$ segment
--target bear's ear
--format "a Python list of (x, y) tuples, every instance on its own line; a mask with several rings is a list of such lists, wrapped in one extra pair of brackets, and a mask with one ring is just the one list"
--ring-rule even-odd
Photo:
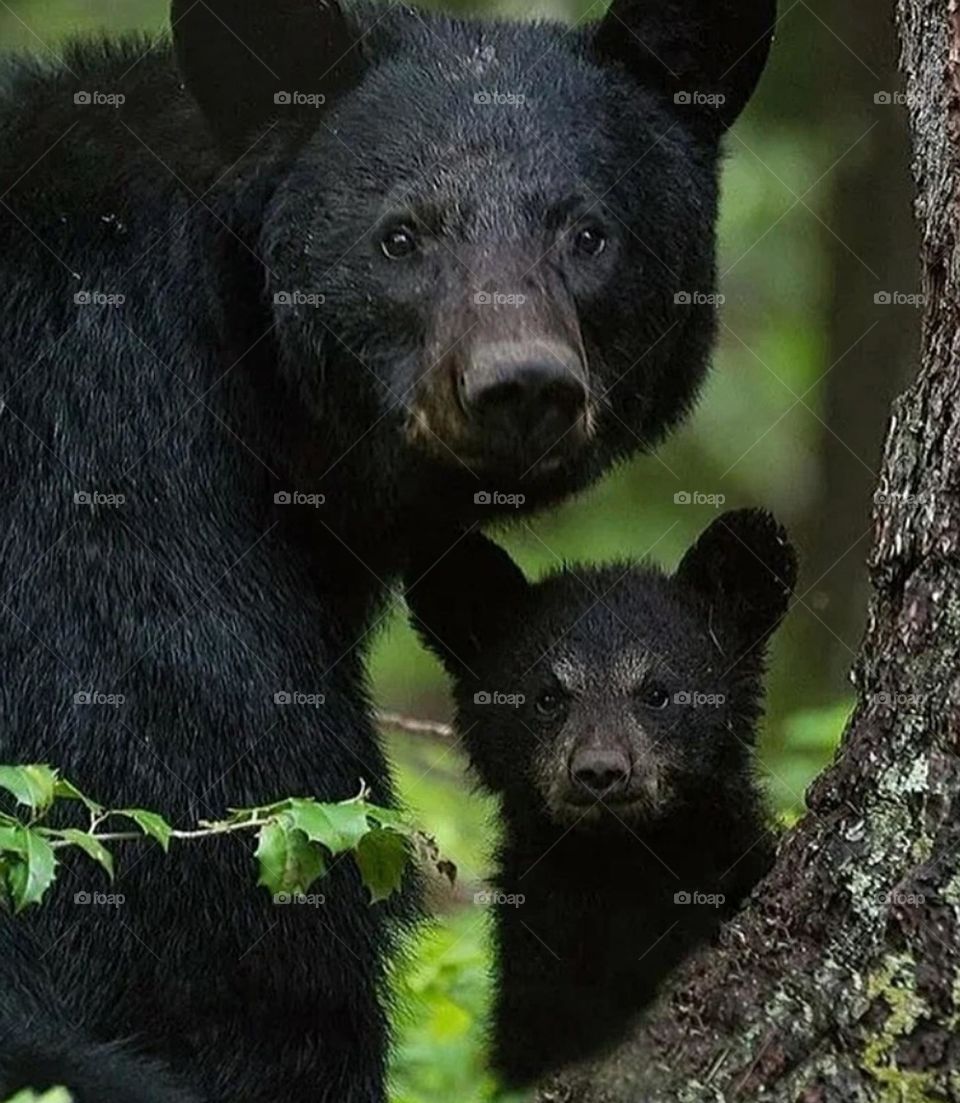
[(797, 578), (797, 558), (785, 531), (770, 514), (762, 510), (743, 510), (724, 513), (712, 524), (683, 558), (675, 577), (677, 583), (700, 594), (726, 623), (731, 621), (740, 646), (744, 651), (764, 643), (779, 625), (787, 611)]
[(503, 633), (531, 588), (522, 572), (503, 549), (479, 533), (470, 533), (428, 567), (412, 567), (408, 573), (406, 597), (414, 626), (425, 645), (441, 659), (450, 674), (456, 677), (474, 674), (472, 666), (485, 649), (498, 644)]
[(720, 130), (732, 125), (751, 97), (766, 64), (776, 25), (776, 0), (614, 0), (608, 12), (597, 27), (593, 41), (594, 50), (601, 60), (620, 62), (645, 84), (661, 90), (683, 112)]
[(356, 83), (362, 71), (360, 36), (335, 0), (172, 0), (171, 19), (176, 59), (184, 82), (204, 113), (221, 148), (228, 156), (240, 156), (274, 120), (315, 118), (318, 106)]

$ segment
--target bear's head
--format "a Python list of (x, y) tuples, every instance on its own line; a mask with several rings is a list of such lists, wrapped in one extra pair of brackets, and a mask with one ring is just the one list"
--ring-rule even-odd
[(409, 580), (408, 601), (423, 642), (440, 657), (454, 679), (459, 732), (484, 785), (504, 796), (508, 813), (544, 815), (557, 824), (602, 827), (635, 821), (654, 823), (664, 814), (709, 806), (709, 793), (747, 793), (754, 756), (754, 738), (761, 705), (766, 644), (785, 614), (796, 579), (796, 557), (782, 529), (762, 510), (725, 513), (708, 528), (671, 577), (648, 565), (572, 566), (531, 585), (504, 551), (481, 535), (472, 534), (422, 577)]
[(588, 484), (615, 460), (654, 446), (691, 406), (705, 373), (714, 328), (715, 226), (720, 139), (750, 97), (765, 65), (775, 23), (775, 0), (616, 0), (602, 21), (582, 27), (453, 19), (398, 4), (343, 6), (336, 0), (173, 0), (173, 36), (182, 73), (234, 173), (272, 181), (255, 250), (264, 263), (266, 296), (286, 372), (322, 422), (320, 440), (334, 458), (369, 432), (383, 473), (422, 464), (437, 474), (437, 491), (472, 505), (477, 491), (492, 490), (534, 506)]

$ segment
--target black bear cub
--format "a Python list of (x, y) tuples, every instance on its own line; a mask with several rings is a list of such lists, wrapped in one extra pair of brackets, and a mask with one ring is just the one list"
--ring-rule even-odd
[(454, 677), (458, 727), (480, 780), (502, 800), (503, 829), (494, 878), (498, 974), (493, 1039), (494, 1063), (508, 1084), (519, 1085), (612, 1044), (678, 961), (713, 933), (768, 871), (774, 840), (754, 770), (756, 729), (762, 705), (766, 644), (787, 610), (796, 575), (796, 559), (782, 529), (763, 511), (725, 513), (708, 528), (671, 577), (651, 565), (568, 567), (532, 586), (500, 547), (473, 534), (407, 591), (417, 630)]

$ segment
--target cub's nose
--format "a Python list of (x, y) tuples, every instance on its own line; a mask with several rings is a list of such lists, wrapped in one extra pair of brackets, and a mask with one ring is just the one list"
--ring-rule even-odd
[(462, 376), (460, 393), (465, 412), (473, 420), (492, 432), (503, 431), (527, 444), (530, 435), (537, 437), (553, 433), (555, 439), (567, 431), (585, 411), (588, 397), (582, 358), (576, 350), (562, 342), (490, 343), (475, 350)]
[(596, 797), (614, 796), (626, 789), (631, 775), (631, 764), (626, 752), (618, 749), (605, 749), (589, 748), (573, 753), (570, 764), (570, 774), (574, 784)]

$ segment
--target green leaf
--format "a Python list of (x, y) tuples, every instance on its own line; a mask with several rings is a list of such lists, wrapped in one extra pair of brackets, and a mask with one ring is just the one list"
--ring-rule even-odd
[(42, 814), (53, 803), (57, 778), (56, 774), (51, 768), (41, 765), (28, 765), (26, 766), (0, 766), (0, 787), (11, 793), (18, 802), (29, 807), (37, 814)]
[(55, 783), (54, 792), (55, 797), (68, 800), (75, 800), (83, 803), (89, 811), (98, 814), (103, 813), (103, 807), (82, 793), (69, 780), (57, 776)]
[(408, 857), (407, 843), (402, 836), (391, 830), (375, 829), (360, 840), (355, 857), (365, 885), (370, 890), (372, 903), (386, 899), (400, 888)]
[(47, 833), (63, 839), (82, 849), (90, 857), (104, 868), (112, 881), (114, 874), (114, 868), (113, 857), (99, 840), (85, 832), (73, 829), (66, 829)]
[(282, 821), (270, 821), (260, 831), (255, 855), (259, 864), (259, 875), (258, 884), (268, 889), (274, 897), (286, 894), (305, 894), (309, 889), (326, 871), (326, 860), (323, 851), (311, 842), (303, 832)]
[(38, 1094), (29, 1089), (17, 1092), (7, 1103), (72, 1103), (72, 1097), (66, 1089), (60, 1087)]
[(23, 846), (20, 860), (15, 862), (10, 868), (7, 879), (10, 887), (15, 911), (19, 912), (31, 905), (40, 903), (44, 895), (54, 880), (57, 864), (55, 853), (45, 838), (36, 831), (23, 826), (21, 830)]
[(322, 844), (334, 855), (355, 849), (361, 840), (370, 830), (364, 805), (357, 803), (329, 804), (306, 800), (291, 800), (289, 809), (281, 815), (283, 819), (302, 832), (313, 842)]
[(145, 835), (156, 840), (166, 853), (168, 850), (173, 828), (163, 817), (156, 813), (141, 809), (119, 809), (115, 814), (129, 819), (137, 825)]
[(0, 852), (11, 852), (15, 855), (20, 856), (25, 852), (25, 843), (21, 833), (22, 824), (12, 824), (2, 823), (0, 827)]
[(386, 827), (405, 835), (414, 835), (414, 829), (407, 821), (403, 813), (375, 805), (368, 804), (364, 806), (367, 817), (382, 827)]

